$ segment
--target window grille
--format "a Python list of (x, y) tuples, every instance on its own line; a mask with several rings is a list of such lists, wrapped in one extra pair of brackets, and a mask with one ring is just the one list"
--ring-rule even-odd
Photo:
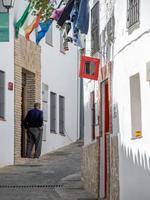
[(51, 92), (50, 95), (50, 128), (51, 132), (56, 132), (56, 93)]
[(65, 98), (63, 96), (59, 96), (59, 133), (64, 134), (64, 130), (65, 116), (65, 111), (64, 113), (65, 105)]
[(0, 118), (3, 118), (4, 120), (5, 114), (5, 72), (1, 71), (0, 72)]
[(99, 0), (94, 6), (91, 11), (91, 48), (92, 54), (96, 53), (99, 49), (99, 45), (100, 47), (99, 42)]
[(131, 28), (132, 27), (139, 22), (139, 8), (140, 0), (128, 0), (127, 16), (127, 28)]

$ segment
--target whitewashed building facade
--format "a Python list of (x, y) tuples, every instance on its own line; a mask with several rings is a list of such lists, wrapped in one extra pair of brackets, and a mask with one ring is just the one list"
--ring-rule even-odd
[(56, 23), (54, 22), (46, 37), (42, 39), (39, 45), (35, 45), (35, 31), (31, 34), (30, 41), (27, 41), (24, 36), (23, 27), (20, 31), (19, 39), (15, 39), (14, 23), (20, 18), (27, 6), (27, 1), (22, 1), (16, 0), (13, 8), (9, 10), (9, 41), (1, 41), (0, 44), (1, 57), (0, 62), (1, 89), (0, 110), (0, 134), (1, 138), (0, 143), (0, 166), (8, 165), (16, 163), (24, 162), (26, 146), (26, 133), (22, 126), (22, 120), (29, 109), (31, 109), (35, 101), (40, 101), (44, 112), (44, 130), (42, 148), (42, 155), (58, 148), (69, 144), (75, 141), (80, 137), (79, 130), (79, 107), (80, 109), (79, 100), (79, 93), (78, 64), (78, 52), (76, 47), (70, 43), (69, 47), (69, 51), (65, 52), (62, 45), (62, 38), (60, 32), (56, 27)]
[(120, 200), (131, 199), (136, 199), (138, 200), (143, 199), (147, 200), (150, 198), (150, 194), (148, 186), (150, 183), (150, 175), (149, 160), (150, 156), (149, 145), (150, 141), (149, 130), (149, 114), (150, 106), (149, 99), (150, 101), (149, 90), (149, 53), (150, 31), (149, 13), (150, 3), (148, 0), (144, 1), (137, 0), (135, 1), (116, 1), (115, 6), (115, 32), (114, 55), (113, 78), (113, 103), (117, 105), (118, 109), (118, 118), (120, 130), (119, 131), (119, 167), (120, 189)]
[[(97, 150), (98, 169), (100, 176), (98, 180), (99, 185), (98, 194), (100, 198), (109, 199), (122, 199), (120, 200), (141, 199), (148, 200), (150, 197), (149, 187), (150, 179), (149, 157), (150, 159), (149, 142), (150, 138), (149, 133), (149, 111), (150, 107), (149, 102), (149, 69), (149, 52), (150, 30), (149, 13), (150, 3), (148, 0), (144, 1), (137, 0), (131, 1), (130, 0), (122, 1), (103, 0), (99, 2), (99, 29), (97, 40), (99, 40), (99, 47), (93, 56), (101, 59), (99, 82), (97, 91), (100, 93), (98, 106), (99, 110), (99, 135), (100, 137), (99, 150)], [(90, 81), (85, 83), (85, 97), (85, 111), (85, 164), (88, 163), (86, 159), (87, 154), (91, 156), (92, 148), (92, 131), (91, 126), (92, 122), (90, 102), (90, 93), (94, 88), (95, 84)], [(88, 166), (88, 177), (86, 173), (85, 178), (87, 188), (94, 192), (93, 187), (94, 183), (90, 185), (87, 180), (91, 178), (95, 167), (95, 158)], [(98, 1), (91, 1), (91, 8), (94, 8)], [(108, 120), (109, 127), (107, 133), (107, 123), (104, 123)], [(106, 85), (108, 79), (108, 94)], [(107, 118), (107, 113), (109, 113), (109, 121)], [(91, 147), (86, 149), (86, 144)], [(95, 131), (96, 129), (96, 121), (95, 123)], [(106, 136), (106, 140), (102, 139)], [(109, 106), (107, 108), (107, 102)], [(97, 103), (95, 99), (95, 104)]]

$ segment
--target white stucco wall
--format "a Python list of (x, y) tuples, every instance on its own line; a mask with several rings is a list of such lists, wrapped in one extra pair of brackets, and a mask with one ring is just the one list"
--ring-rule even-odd
[[(150, 23), (149, 19), (150, 15), (149, 11), (150, 3), (148, 0), (140, 3), (140, 27), (131, 34), (129, 36), (126, 27), (126, 1), (122, 1), (118, 0), (115, 5), (115, 25), (116, 29), (115, 38), (114, 61), (113, 80), (113, 104), (118, 104), (119, 116), (120, 133), (119, 134), (119, 162), (120, 184), (120, 200), (132, 200), (134, 199), (139, 200), (143, 199), (148, 200), (150, 199), (149, 183), (150, 185), (150, 150), (149, 146), (150, 142), (150, 136), (149, 131), (150, 127), (149, 123), (150, 103), (150, 84), (146, 80), (146, 63), (150, 61), (150, 54), (149, 56), (150, 48), (149, 44), (150, 40), (150, 33), (149, 31)], [(142, 119), (142, 138), (140, 139), (132, 140), (131, 116), (130, 97), (130, 77), (136, 73), (140, 74), (141, 95)], [(140, 35), (146, 31), (148, 31), (146, 34)], [(137, 37), (141, 35), (140, 39)], [(129, 44), (127, 47), (124, 45)], [(136, 40), (135, 42), (130, 42)], [(122, 49), (120, 53), (119, 51)]]
[(9, 33), (10, 41), (8, 42), (1, 42), (0, 45), (0, 50), (1, 54), (0, 61), (0, 70), (4, 71), (5, 73), (5, 120), (0, 120), (0, 139), (1, 137), (0, 144), (0, 167), (6, 165), (8, 165), (13, 164), (14, 158), (14, 90), (12, 91), (8, 90), (8, 82), (12, 82), (14, 85), (14, 53), (13, 55), (14, 44), (13, 27), (10, 25), (13, 24), (13, 13), (11, 9), (10, 11), (10, 15), (9, 19), (10, 27)]
[[(45, 43), (45, 38), (42, 39), (39, 44), (41, 47), (41, 83), (48, 84), (48, 120), (49, 121), (45, 122), (46, 126), (46, 141), (43, 141), (42, 148), (42, 154), (48, 153), (53, 150), (66, 145), (75, 141), (79, 138), (79, 79), (78, 75), (79, 73), (78, 64), (77, 60), (79, 59), (77, 53), (77, 48), (73, 44), (69, 43), (69, 51), (64, 54), (60, 52), (60, 31), (56, 28), (56, 24), (54, 20), (53, 25), (53, 47)], [(50, 132), (50, 92), (53, 92), (57, 94), (57, 112), (56, 116), (57, 116), (56, 134)], [(65, 96), (65, 136), (59, 135), (59, 95)], [(23, 1), (21, 9), (19, 7), (20, 3), (18, 0), (15, 9), (15, 15), (17, 20), (22, 14), (28, 3)], [(30, 36), (30, 39), (35, 42), (35, 31), (33, 31)], [(32, 17), (30, 15), (24, 23), (28, 24), (32, 21)], [(20, 31), (21, 34), (24, 35), (23, 27)], [(42, 98), (42, 93), (41, 96)]]
[[(42, 147), (42, 154), (46, 153), (57, 148), (68, 144), (75, 141), (79, 138), (79, 94), (78, 87), (79, 89), (77, 54), (77, 48), (70, 43), (70, 50), (65, 55), (59, 52), (59, 40), (60, 38), (58, 29), (54, 28), (53, 37), (53, 41), (54, 47), (51, 47), (45, 44), (45, 37), (40, 44), (42, 52), (41, 58), (42, 76), (42, 82), (49, 86), (49, 99), (50, 97), (50, 91), (54, 92), (65, 97), (65, 129), (66, 133), (65, 136), (61, 136), (59, 133), (55, 134), (50, 133), (50, 118), (47, 123), (46, 143), (44, 140)], [(0, 167), (5, 165), (14, 164), (14, 90), (9, 92), (8, 87), (8, 82), (14, 82), (14, 23), (20, 18), (24, 11), (27, 5), (27, 1), (22, 1), (16, 0), (15, 3), (14, 8), (10, 10), (10, 41), (6, 43), (1, 43), (0, 48), (0, 52), (2, 52), (0, 62), (0, 70), (4, 71), (6, 75), (6, 80), (5, 85), (6, 89), (5, 98), (6, 102), (5, 107), (5, 116), (6, 121), (0, 121), (0, 138), (1, 136), (0, 145)], [(35, 32), (33, 31), (30, 38), (31, 40), (35, 41)], [(58, 115), (59, 110), (57, 106), (57, 131), (58, 133)], [(48, 113), (50, 116), (50, 102), (48, 102)], [(20, 31), (20, 34), (24, 35), (23, 27)], [(58, 96), (57, 97), (57, 105), (58, 107)], [(27, 19), (26, 23), (30, 22)]]
[[(56, 28), (56, 24), (57, 23), (53, 22), (53, 47), (45, 43), (45, 38), (40, 44), (42, 47), (41, 51), (42, 53), (41, 61), (42, 65), (42, 82), (48, 85), (48, 121), (46, 122), (47, 128), (46, 140), (43, 143), (42, 153), (46, 153), (57, 148), (68, 144), (75, 141), (79, 138), (78, 127), (79, 123), (78, 112), (79, 100), (78, 95), (79, 83), (77, 55), (77, 48), (73, 44), (69, 43), (69, 50), (64, 54), (60, 52), (60, 31)], [(56, 134), (50, 132), (50, 92), (56, 93), (57, 102), (56, 107)], [(65, 96), (65, 136), (59, 135), (59, 95)]]
[[(93, 142), (92, 137), (92, 124), (91, 101), (91, 97), (90, 95), (94, 90), (95, 94), (95, 119), (96, 123), (95, 130), (95, 135), (98, 136), (99, 134), (99, 127), (97, 122), (98, 122), (99, 109), (98, 106), (98, 98), (99, 92), (98, 85), (98, 81), (96, 81), (88, 79), (83, 79), (84, 91), (84, 145), (87, 145)], [(89, 26), (89, 30), (87, 35), (86, 36), (86, 56), (91, 56), (91, 14), (90, 15)], [(95, 4), (98, 0), (89, 0), (90, 10), (92, 9)], [(99, 58), (99, 53), (97, 53), (92, 57)], [(101, 61), (100, 64), (101, 66)], [(91, 11), (89, 12), (91, 13)]]

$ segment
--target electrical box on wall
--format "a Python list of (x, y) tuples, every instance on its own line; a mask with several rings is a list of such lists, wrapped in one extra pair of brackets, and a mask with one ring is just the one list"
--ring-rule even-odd
[(150, 81), (150, 62), (146, 63), (146, 80), (149, 81)]

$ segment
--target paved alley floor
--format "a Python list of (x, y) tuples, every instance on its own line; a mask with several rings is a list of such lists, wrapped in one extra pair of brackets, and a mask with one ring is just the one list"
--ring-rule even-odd
[(65, 147), (60, 149), (52, 153), (48, 154), (44, 156), (38, 160), (31, 159), (23, 165), (10, 166), (0, 169), (0, 200), (97, 200), (92, 195), (84, 190), (83, 185), (81, 181), (81, 149), (82, 143), (78, 142)]

